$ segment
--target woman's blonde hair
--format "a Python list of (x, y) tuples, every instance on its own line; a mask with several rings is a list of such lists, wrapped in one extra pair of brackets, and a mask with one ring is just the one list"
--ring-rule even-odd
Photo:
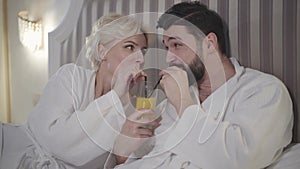
[(112, 42), (115, 40), (121, 40), (137, 34), (141, 34), (145, 32), (142, 27), (142, 26), (134, 17), (130, 16), (126, 16), (118, 14), (111, 14), (100, 17), (93, 26), (92, 29), (91, 33), (86, 39), (86, 56), (90, 61), (94, 70), (97, 70), (101, 62), (101, 57), (98, 52), (98, 45), (101, 44), (106, 47), (110, 42)]

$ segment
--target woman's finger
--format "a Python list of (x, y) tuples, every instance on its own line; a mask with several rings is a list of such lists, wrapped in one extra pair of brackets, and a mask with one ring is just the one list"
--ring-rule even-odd
[(147, 128), (143, 128), (146, 126), (142, 127), (142, 126), (137, 129), (137, 133), (139, 136), (144, 135), (146, 135), (150, 137), (153, 136), (153, 130)]
[(153, 121), (144, 125), (149, 126), (150, 126), (151, 129), (155, 129), (161, 125), (160, 123), (156, 121)]
[(139, 109), (139, 110), (135, 112), (128, 117), (129, 120), (140, 123), (146, 123), (153, 120), (155, 113), (152, 109)]

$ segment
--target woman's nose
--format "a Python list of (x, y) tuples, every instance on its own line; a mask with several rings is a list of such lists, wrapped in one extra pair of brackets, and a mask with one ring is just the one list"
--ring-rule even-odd
[(141, 63), (139, 64), (144, 64), (144, 55), (142, 51), (143, 50), (139, 50), (137, 54), (137, 58), (136, 62)]
[(169, 63), (173, 62), (176, 58), (176, 55), (169, 50), (167, 52), (166, 58), (166, 62)]

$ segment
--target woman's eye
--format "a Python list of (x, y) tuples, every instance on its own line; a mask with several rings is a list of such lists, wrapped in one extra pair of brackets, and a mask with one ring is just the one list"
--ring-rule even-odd
[(141, 49), (142, 54), (145, 55), (147, 51), (147, 48), (142, 48), (144, 49)]
[(174, 47), (177, 48), (181, 46), (182, 46), (182, 45), (178, 43), (174, 43)]
[(126, 45), (125, 48), (130, 49), (128, 50), (134, 51), (135, 48), (134, 45)]

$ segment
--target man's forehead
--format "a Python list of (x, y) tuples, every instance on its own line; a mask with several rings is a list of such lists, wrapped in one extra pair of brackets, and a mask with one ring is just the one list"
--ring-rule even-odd
[(182, 37), (180, 36), (188, 34), (186, 27), (182, 25), (174, 25), (170, 26), (167, 30), (164, 30), (163, 34), (164, 36), (173, 37)]
[(165, 42), (169, 40), (174, 39), (174, 38), (180, 40), (189, 46), (192, 45), (192, 47), (195, 47), (196, 43), (195, 41), (195, 37), (187, 31), (186, 27), (182, 25), (172, 25), (166, 30), (164, 30), (163, 35), (164, 40)]

